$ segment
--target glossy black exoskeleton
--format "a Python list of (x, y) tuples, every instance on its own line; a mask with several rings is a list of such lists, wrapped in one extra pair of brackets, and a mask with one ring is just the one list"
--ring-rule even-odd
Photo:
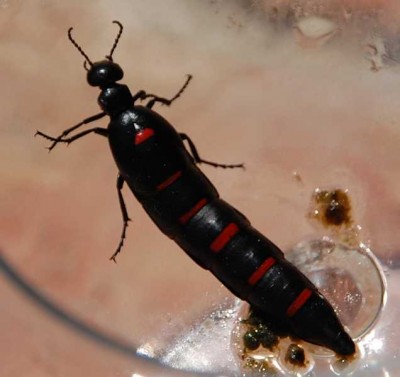
[[(280, 249), (250, 225), (246, 217), (219, 197), (218, 192), (205, 175), (198, 169), (197, 164), (202, 163), (225, 168), (243, 167), (243, 164), (227, 165), (204, 160), (199, 155), (194, 144), (186, 134), (177, 132), (165, 119), (151, 109), (157, 102), (168, 106), (182, 94), (191, 79), (190, 74), (183, 86), (174, 97), (168, 99), (141, 91), (133, 95), (126, 85), (117, 82), (123, 78), (123, 69), (113, 61), (112, 56), (121, 35), (123, 26), (115, 20), (120, 29), (110, 53), (105, 60), (93, 63), (71, 36), (71, 28), (68, 33), (70, 40), (84, 57), (88, 84), (101, 89), (98, 102), (103, 111), (86, 119), (61, 133), (59, 137), (51, 137), (38, 130), (37, 134), (51, 141), (50, 150), (60, 143), (70, 143), (88, 134), (95, 133), (108, 139), (119, 173), (117, 180), (118, 196), (123, 218), (123, 229), (119, 244), (111, 259), (115, 260), (122, 247), (129, 219), (122, 193), (122, 188), (125, 182), (160, 230), (175, 241), (193, 259), (202, 267), (209, 270), (233, 293), (259, 310), (272, 323), (278, 323), (290, 334), (307, 341), (327, 347), (342, 355), (349, 355), (355, 353), (355, 345), (344, 329), (331, 306), (306, 277), (285, 259)], [(91, 128), (69, 137), (68, 135), (82, 126), (106, 116), (110, 117), (108, 128)], [(148, 100), (144, 107), (135, 102)], [(188, 143), (190, 154), (185, 147), (184, 140)]]

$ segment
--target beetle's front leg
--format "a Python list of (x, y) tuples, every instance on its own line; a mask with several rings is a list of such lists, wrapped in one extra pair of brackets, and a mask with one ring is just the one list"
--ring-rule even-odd
[(100, 119), (106, 115), (105, 111), (97, 114), (87, 118), (75, 125), (63, 131), (59, 136), (55, 138), (51, 137), (50, 136), (39, 131), (35, 132), (35, 136), (38, 135), (43, 137), (49, 140), (52, 140), (53, 142), (50, 147), (48, 147), (49, 151), (50, 151), (56, 146), (58, 142), (62, 141), (64, 137), (71, 133), (73, 131), (84, 125), (95, 121)]
[(153, 98), (147, 103), (146, 107), (151, 109), (154, 105), (157, 101), (158, 102), (164, 105), (169, 106), (178, 98), (179, 98), (184, 91), (188, 85), (192, 78), (192, 75), (188, 74), (186, 80), (184, 84), (176, 94), (170, 99), (169, 99), (151, 94), (146, 94), (144, 98), (142, 99), (149, 98)]
[(69, 144), (76, 140), (85, 136), (91, 133), (95, 133), (102, 136), (108, 137), (108, 130), (104, 128), (102, 128), (96, 127), (98, 128), (94, 128), (84, 131), (73, 136), (68, 138), (63, 138), (62, 136), (56, 137), (52, 137), (39, 131), (36, 132), (35, 136), (38, 135), (43, 137), (48, 140), (53, 141), (53, 142), (50, 147), (48, 147), (49, 151), (51, 151), (59, 142)]

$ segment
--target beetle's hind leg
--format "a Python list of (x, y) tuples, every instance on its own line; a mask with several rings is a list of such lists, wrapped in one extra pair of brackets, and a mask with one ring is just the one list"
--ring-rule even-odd
[(187, 141), (189, 145), (190, 151), (195, 162), (196, 163), (202, 163), (210, 165), (214, 167), (229, 168), (240, 168), (245, 169), (245, 167), (243, 163), (237, 164), (222, 164), (202, 159), (199, 154), (195, 145), (188, 135), (187, 136), (184, 132), (179, 134), (182, 140), (186, 140)]

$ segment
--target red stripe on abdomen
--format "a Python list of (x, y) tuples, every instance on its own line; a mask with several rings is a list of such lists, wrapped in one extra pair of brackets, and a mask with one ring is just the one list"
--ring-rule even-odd
[(226, 226), (210, 245), (210, 249), (214, 252), (218, 252), (224, 248), (224, 247), (239, 230), (238, 226), (234, 223), (230, 223), (230, 224)]
[(203, 198), (193, 207), (187, 212), (183, 215), (179, 217), (179, 221), (181, 224), (185, 224), (195, 215), (207, 204), (207, 200), (204, 198)]
[(248, 280), (248, 284), (253, 285), (255, 285), (265, 274), (276, 262), (276, 261), (273, 257), (269, 257), (264, 261), (250, 277)]
[(288, 308), (286, 313), (288, 317), (291, 317), (295, 315), (298, 311), (307, 301), (310, 297), (312, 293), (312, 292), (309, 288), (305, 288), (297, 297)]
[(172, 175), (160, 184), (157, 186), (157, 190), (160, 191), (164, 190), (167, 187), (177, 180), (182, 174), (182, 171), (178, 171)]
[(141, 143), (142, 143), (154, 135), (154, 130), (150, 128), (146, 128), (136, 134), (134, 142), (136, 146)]

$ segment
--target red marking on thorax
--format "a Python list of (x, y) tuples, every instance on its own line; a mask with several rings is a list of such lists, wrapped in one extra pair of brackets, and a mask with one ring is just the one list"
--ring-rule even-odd
[(288, 308), (286, 313), (288, 317), (291, 317), (295, 315), (298, 311), (307, 301), (310, 297), (312, 293), (312, 292), (309, 288), (305, 288), (297, 297)]
[(276, 260), (272, 257), (270, 257), (265, 260), (249, 278), (248, 280), (248, 284), (253, 285), (255, 285), (265, 274), (276, 262)]
[(210, 245), (210, 249), (214, 252), (218, 252), (224, 248), (224, 247), (239, 230), (238, 226), (234, 223), (229, 223), (214, 240)]
[(154, 130), (150, 128), (146, 128), (136, 134), (134, 142), (136, 146), (141, 143), (142, 143), (152, 136), (154, 135)]
[(157, 190), (160, 191), (164, 190), (167, 187), (177, 180), (182, 175), (182, 171), (177, 171), (160, 184), (157, 186)]
[(195, 215), (207, 204), (207, 200), (204, 198), (203, 198), (193, 207), (190, 210), (180, 217), (179, 216), (179, 221), (181, 224), (185, 224)]

